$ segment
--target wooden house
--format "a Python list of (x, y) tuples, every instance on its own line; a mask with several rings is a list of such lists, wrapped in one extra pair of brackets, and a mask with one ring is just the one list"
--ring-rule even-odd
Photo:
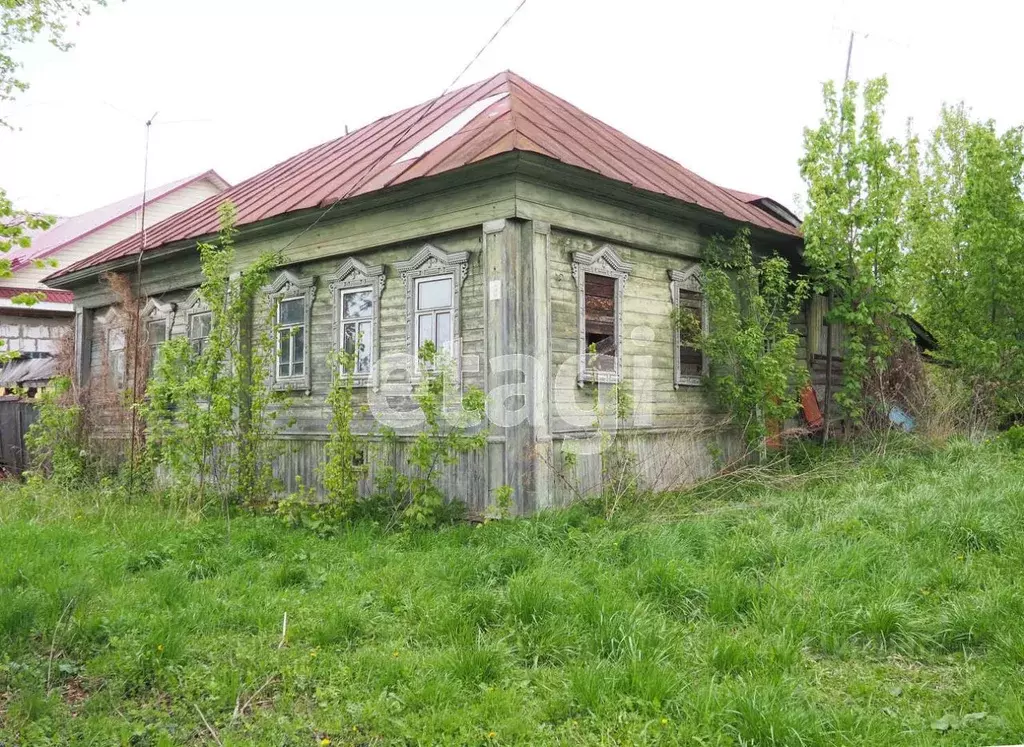
[[(748, 228), (756, 249), (800, 256), (799, 219), (775, 201), (719, 187), (509, 71), (387, 117), (289, 159), (151, 227), (144, 248), (139, 234), (56, 272), (47, 283), (75, 293), (78, 377), (87, 383), (117, 351), (118, 336), (108, 334), (114, 298), (100, 279), (105, 272), (133, 270), (141, 251), (145, 322), (155, 341), (184, 334), (200, 345), (210, 317), (193, 291), (200, 281), (196, 243), (217, 234), (219, 204), (228, 199), (237, 208), (237, 261), (246, 262), (266, 251), (281, 252), (285, 260), (265, 292), (277, 302), (278, 322), (290, 331), (267, 375), (275, 387), (289, 392), (289, 418), (279, 436), (287, 445), (274, 469), (286, 483), (316, 485), (326, 434), (325, 394), (335, 373), (327, 362), (329, 351), (362, 340), (356, 372), (359, 398), (371, 408), (359, 426), (372, 442), (375, 422), (405, 411), (416, 367), (408, 361), (426, 339), (454, 353), (463, 384), (480, 386), (491, 396), (488, 447), (465, 458), (445, 476), (448, 494), (482, 511), (500, 486), (511, 485), (519, 513), (561, 504), (601, 483), (600, 456), (591, 447), (594, 419), (590, 406), (595, 382), (618, 383), (633, 396), (632, 413), (616, 435), (637, 457), (637, 468), (651, 487), (669, 487), (707, 474), (730, 441), (700, 384), (707, 365), (699, 352), (682, 345), (670, 317), (676, 305), (704, 318), (699, 277), (701, 251), (711, 235)], [(591, 344), (604, 354), (595, 368), (586, 357)], [(821, 335), (812, 334), (813, 351), (799, 354), (814, 362)], [(385, 458), (403, 464), (402, 446)]]

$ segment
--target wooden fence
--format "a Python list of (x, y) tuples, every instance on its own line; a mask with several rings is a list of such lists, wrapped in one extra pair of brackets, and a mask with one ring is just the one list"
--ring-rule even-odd
[(4, 475), (19, 475), (26, 469), (28, 464), (28, 456), (25, 445), (25, 436), (30, 426), (38, 417), (36, 405), (31, 401), (12, 396), (2, 396), (0, 400), (0, 469)]

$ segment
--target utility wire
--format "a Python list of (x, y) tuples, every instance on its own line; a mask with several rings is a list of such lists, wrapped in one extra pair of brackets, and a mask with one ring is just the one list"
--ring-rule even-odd
[(316, 226), (320, 222), (343, 200), (355, 193), (371, 179), (377, 166), (403, 142), (414, 128), (433, 110), (436, 104), (448, 94), (465, 74), (508, 25), (525, 4), (527, 0), (521, 0), (516, 7), (484, 44), (441, 93), (436, 98), (432, 99), (422, 112), (405, 128), (393, 145), (385, 150), (364, 172), (364, 177), (344, 193), (340, 195), (312, 222), (285, 244), (277, 252), (283, 252)]

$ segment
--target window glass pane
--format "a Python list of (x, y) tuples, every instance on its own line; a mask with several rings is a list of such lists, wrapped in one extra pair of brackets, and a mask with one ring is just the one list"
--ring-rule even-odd
[(356, 341), (358, 336), (358, 327), (356, 323), (347, 323), (342, 326), (342, 348), (345, 354), (355, 354)]
[(367, 373), (371, 370), (372, 330), (372, 323), (367, 321), (358, 323), (359, 345), (359, 352), (357, 359), (356, 371), (359, 373)]
[(190, 317), (189, 338), (194, 340), (196, 339), (208, 337), (211, 331), (212, 319), (212, 314), (208, 312), (193, 315)]
[(278, 349), (279, 375), (287, 375), (287, 373), (282, 374), (280, 366), (287, 366), (291, 360), (290, 354), (291, 346), (291, 336), (289, 330), (279, 330), (278, 337)]
[[(295, 365), (301, 366), (304, 360), (305, 326), (303, 325), (292, 329), (292, 360)], [(301, 374), (301, 370), (295, 373), (295, 375)]]
[(422, 314), (418, 319), (418, 325), (417, 348), (422, 347), (425, 342), (434, 341), (434, 319), (432, 314)]
[(149, 321), (147, 329), (149, 345), (158, 345), (166, 341), (166, 323), (164, 320)]
[(452, 278), (441, 278), (419, 281), (417, 288), (417, 308), (421, 310), (427, 309), (446, 308), (452, 305)]
[(281, 324), (294, 324), (303, 322), (304, 298), (293, 298), (280, 301), (278, 307), (278, 322)]
[(372, 310), (373, 298), (370, 290), (355, 291), (343, 293), (342, 312), (342, 319), (367, 318), (372, 315)]
[(108, 349), (112, 351), (117, 351), (125, 349), (125, 335), (124, 330), (117, 328), (110, 330), (108, 338)]
[(451, 351), (451, 315), (448, 311), (436, 314), (436, 336), (435, 341), (439, 350), (443, 349), (449, 352)]

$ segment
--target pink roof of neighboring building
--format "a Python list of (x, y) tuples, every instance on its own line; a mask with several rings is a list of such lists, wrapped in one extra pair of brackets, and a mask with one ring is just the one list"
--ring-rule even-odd
[[(236, 225), (243, 226), (298, 210), (329, 207), (336, 202), (406, 182), (447, 172), (512, 150), (535, 153), (650, 192), (668, 196), (728, 218), (789, 236), (800, 236), (798, 229), (710, 182), (514, 73), (506, 72), (378, 120), (347, 135), (304, 151), (148, 229), (146, 251), (166, 244), (216, 233), (219, 227), (218, 205), (230, 200), (236, 208)], [(142, 243), (138, 233), (97, 254), (54, 273), (53, 278), (139, 252)]]
[[(30, 232), (31, 246), (25, 249), (12, 249), (9, 255), (13, 271), (31, 262), (51, 255), (66, 246), (138, 210), (142, 204), (143, 195), (140, 193), (73, 217), (59, 218), (53, 226), (45, 230)], [(158, 200), (178, 190), (204, 179), (208, 179), (225, 189), (229, 184), (212, 169), (202, 173), (181, 179), (147, 190), (146, 199), (148, 203)]]
[[(32, 293), (42, 293), (44, 302), (72, 304), (74, 296), (73, 291), (67, 291), (43, 288), (15, 287), (0, 287), (0, 299), (10, 299), (23, 294)], [(32, 308), (26, 305), (26, 309)]]

